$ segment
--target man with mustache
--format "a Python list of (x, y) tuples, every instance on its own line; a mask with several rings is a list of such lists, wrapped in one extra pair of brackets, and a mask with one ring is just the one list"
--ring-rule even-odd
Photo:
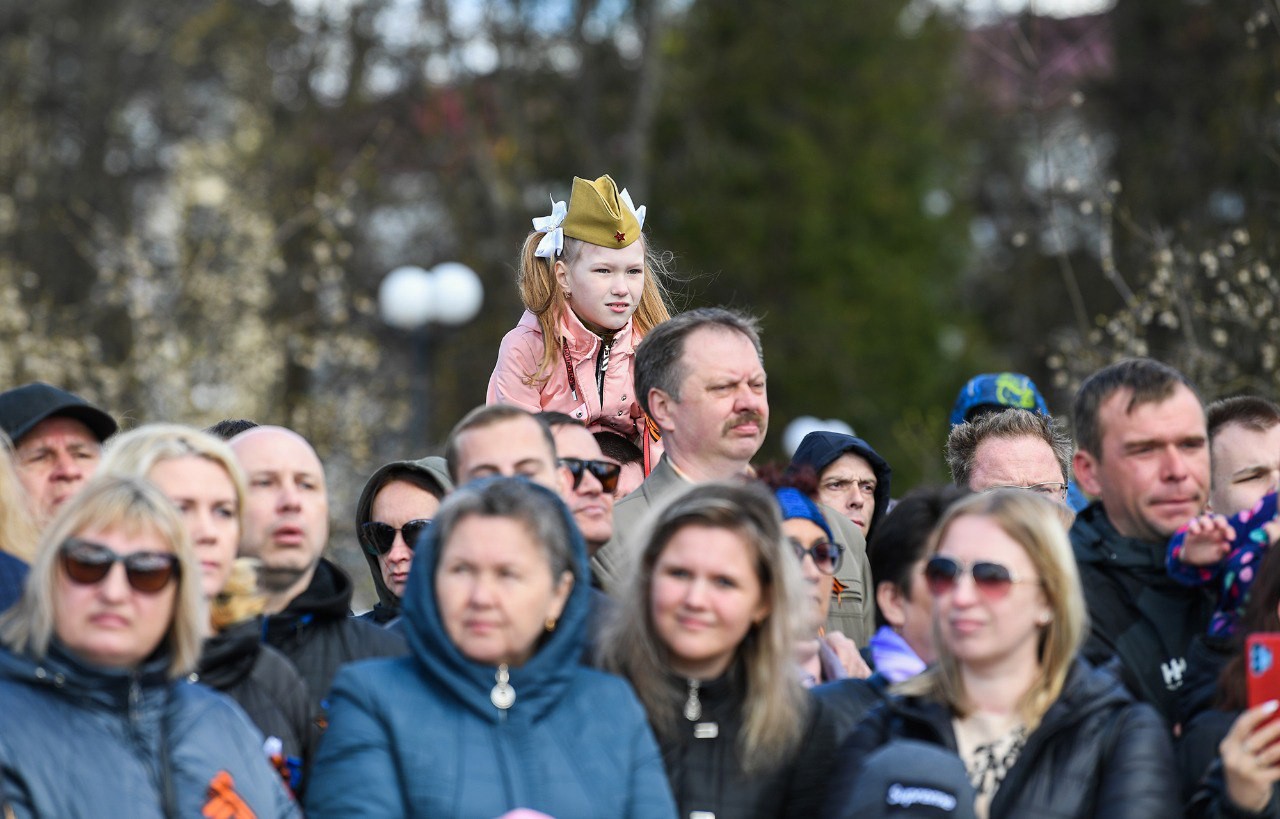
[(235, 436), (229, 443), (244, 470), (248, 486), (243, 513), (240, 554), (260, 560), (259, 587), (267, 598), (263, 640), (287, 655), (309, 687), (314, 711), (319, 716), (334, 676), (341, 665), (359, 659), (404, 654), (408, 649), (401, 634), (349, 616), (354, 584), (343, 570), (321, 556), (329, 538), (329, 510), (324, 471), (318, 456), (306, 439), (292, 430), (274, 426), (257, 426)]
[(636, 398), (661, 432), (665, 453), (641, 486), (615, 505), (613, 538), (591, 559), (597, 578), (608, 589), (621, 579), (619, 575), (625, 553), (639, 546), (630, 540), (640, 520), (654, 507), (696, 483), (728, 479), (748, 474), (750, 461), (763, 442), (767, 430), (768, 406), (762, 347), (756, 319), (721, 308), (700, 308), (680, 314), (654, 328), (637, 347), (634, 374)]
[(1151, 359), (1126, 359), (1095, 372), (1081, 384), (1074, 401), (1074, 421), (1077, 440), (1074, 468), (1080, 487), (1098, 499), (1079, 513), (1070, 533), (1088, 608), (1092, 632), (1084, 649), (1085, 657), (1096, 664), (1118, 655), (1126, 685), (1137, 696), (1153, 704), (1171, 725), (1176, 721), (1175, 706), (1187, 667), (1186, 656), (1191, 639), (1206, 629), (1214, 600), (1207, 589), (1182, 586), (1167, 575), (1165, 564), (1167, 542), (1176, 530), (1204, 510), (1210, 483), (1210, 461), (1205, 412), (1194, 388), (1181, 372)]
[[(638, 525), (651, 509), (697, 483), (750, 476), (750, 462), (764, 441), (769, 413), (762, 345), (756, 319), (722, 308), (699, 308), (676, 316), (652, 329), (636, 349), (635, 393), (642, 407), (661, 431), (665, 454), (640, 487), (615, 504), (613, 538), (592, 558), (593, 571), (607, 590), (617, 584), (626, 555), (638, 549)], [(824, 513), (846, 553), (839, 579), (846, 589), (832, 609), (831, 623), (860, 643), (874, 630), (873, 609), (864, 581), (869, 575), (862, 533), (840, 514), (824, 507)]]

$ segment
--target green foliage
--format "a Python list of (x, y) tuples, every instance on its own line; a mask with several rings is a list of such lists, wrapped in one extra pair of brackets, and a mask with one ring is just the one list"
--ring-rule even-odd
[(816, 0), (780, 9), (770, 2), (696, 2), (669, 41), (669, 82), (656, 138), (654, 231), (666, 245), (679, 249), (679, 270), (695, 277), (691, 290), (696, 303), (727, 303), (763, 316), (775, 435), (761, 457), (780, 458), (780, 431), (793, 416), (843, 417), (890, 459), (903, 487), (922, 479), (943, 479), (940, 454), (949, 403), (971, 371), (972, 352), (983, 344), (966, 317), (956, 309), (956, 277), (965, 260), (964, 208), (931, 217), (923, 206), (928, 193), (953, 195), (965, 154), (965, 138), (950, 111), (963, 106), (961, 90), (952, 85), (960, 31), (937, 15), (908, 35), (897, 25), (905, 3), (880, 0), (849, 4)]

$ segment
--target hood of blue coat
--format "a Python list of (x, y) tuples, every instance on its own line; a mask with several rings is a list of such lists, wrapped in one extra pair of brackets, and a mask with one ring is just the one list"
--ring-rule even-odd
[[(563, 697), (577, 672), (586, 637), (590, 589), (586, 545), (568, 509), (553, 492), (535, 484), (535, 489), (546, 496), (550, 510), (564, 519), (570, 534), (571, 567), (575, 583), (557, 626), (523, 666), (509, 669), (509, 683), (517, 695), (514, 703), (505, 713), (490, 702), (490, 693), (496, 682), (496, 666), (477, 663), (466, 658), (446, 633), (435, 596), (434, 579), (440, 553), (439, 528), (433, 526), (419, 546), (405, 590), (401, 621), (413, 655), (426, 676), (465, 707), (489, 721), (513, 720), (536, 722)], [(524, 480), (517, 478), (497, 478), (485, 480)]]
[(890, 501), (892, 469), (886, 460), (881, 456), (864, 440), (855, 436), (831, 431), (815, 431), (806, 435), (792, 456), (789, 469), (794, 470), (804, 466), (812, 467), (819, 479), (823, 471), (846, 452), (860, 456), (867, 461), (876, 477), (877, 485), (874, 493), (875, 505), (868, 528), (868, 538), (878, 522), (887, 513)]

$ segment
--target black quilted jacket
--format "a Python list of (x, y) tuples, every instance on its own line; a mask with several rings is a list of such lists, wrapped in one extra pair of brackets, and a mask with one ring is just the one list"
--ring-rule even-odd
[[(1167, 819), (1181, 815), (1179, 787), (1169, 735), (1160, 717), (1150, 705), (1135, 702), (1111, 668), (1094, 668), (1083, 661), (1076, 661), (1060, 698), (1050, 707), (992, 800), (989, 819), (1032, 817), (1039, 819)], [(838, 762), (824, 816), (844, 817), (865, 756), (896, 739), (912, 739), (936, 744), (954, 752), (956, 745), (950, 709), (934, 701), (914, 697), (894, 698), (870, 712), (837, 753)]]

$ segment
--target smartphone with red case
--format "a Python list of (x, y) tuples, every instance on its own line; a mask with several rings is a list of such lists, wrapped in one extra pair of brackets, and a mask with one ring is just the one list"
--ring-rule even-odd
[(1273, 700), (1280, 700), (1280, 633), (1270, 632), (1258, 632), (1248, 635), (1246, 642), (1246, 675), (1248, 703), (1251, 708)]

